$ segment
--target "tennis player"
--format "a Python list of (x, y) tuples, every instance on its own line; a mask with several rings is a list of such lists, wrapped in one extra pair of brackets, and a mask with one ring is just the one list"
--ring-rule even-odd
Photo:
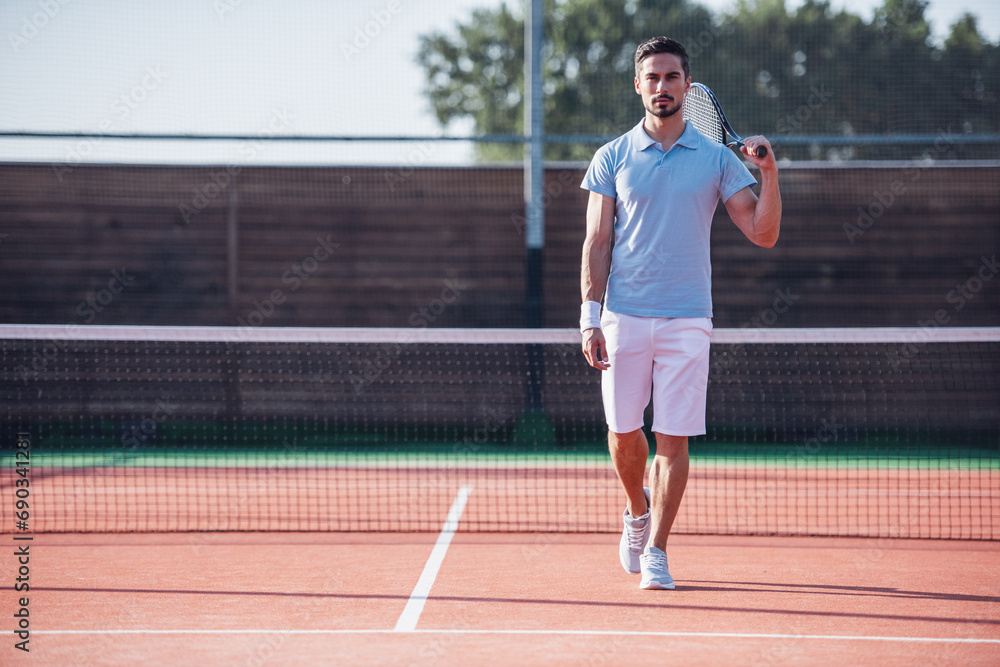
[[(756, 181), (732, 149), (703, 136), (683, 118), (682, 107), (691, 82), (688, 55), (680, 42), (658, 36), (640, 45), (635, 54), (635, 89), (645, 108), (644, 118), (633, 129), (597, 150), (581, 186), (589, 192), (581, 274), (581, 327), (583, 352), (590, 365), (602, 371), (602, 390), (612, 461), (627, 498), (620, 549), (620, 563), (629, 574), (641, 573), (641, 589), (674, 589), (666, 554), (667, 541), (688, 481), (688, 436), (704, 434), (710, 335), (712, 328), (710, 225), (720, 199), (734, 223), (757, 246), (772, 247), (778, 239), (781, 209), (774, 154), (765, 136), (746, 137), (742, 155), (761, 170), (760, 199), (751, 190)], [(640, 427), (652, 393), (656, 453), (644, 488), (648, 443)], [(764, 159), (754, 155), (758, 145), (769, 148)]]

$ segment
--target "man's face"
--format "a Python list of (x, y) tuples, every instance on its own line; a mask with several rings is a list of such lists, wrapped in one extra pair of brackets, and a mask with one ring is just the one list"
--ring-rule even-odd
[(690, 78), (685, 78), (680, 57), (674, 54), (660, 53), (651, 55), (641, 62), (640, 76), (635, 80), (636, 92), (641, 95), (644, 108), (652, 115), (663, 118), (669, 117), (681, 110), (685, 95), (690, 85)]

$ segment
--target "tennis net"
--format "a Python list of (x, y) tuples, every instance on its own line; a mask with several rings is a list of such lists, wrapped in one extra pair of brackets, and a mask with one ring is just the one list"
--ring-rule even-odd
[[(624, 500), (608, 458), (598, 372), (585, 366), (577, 332), (564, 329), (369, 329), (0, 325), (2, 364), (2, 532), (321, 531), (437, 531), (459, 488), (471, 488), (460, 531), (618, 532)], [(998, 539), (1000, 531), (1000, 328), (922, 328), (907, 329), (717, 329), (713, 334), (708, 402), (708, 434), (691, 440), (691, 476), (675, 533)]]

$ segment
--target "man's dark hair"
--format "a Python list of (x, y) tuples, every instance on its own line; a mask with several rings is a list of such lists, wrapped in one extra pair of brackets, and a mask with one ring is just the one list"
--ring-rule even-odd
[(641, 63), (648, 57), (655, 54), (664, 53), (672, 54), (676, 55), (680, 58), (685, 77), (690, 78), (690, 59), (684, 46), (675, 40), (664, 36), (659, 36), (648, 40), (637, 48), (634, 59), (635, 65), (635, 77), (639, 78), (641, 71)]

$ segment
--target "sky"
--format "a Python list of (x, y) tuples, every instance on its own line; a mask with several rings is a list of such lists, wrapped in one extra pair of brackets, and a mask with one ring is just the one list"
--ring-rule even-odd
[[(171, 0), (3, 0), (0, 5), (0, 130), (89, 131), (104, 133), (295, 134), (410, 136), (438, 136), (443, 133), (422, 93), (423, 74), (415, 62), (419, 34), (452, 29), (456, 22), (467, 21), (473, 8), (498, 6), (499, 0)], [(452, 164), (469, 162), (472, 150), (467, 142), (349, 142), (300, 144), (235, 141), (187, 142), (176, 141), (136, 142), (101, 137), (92, 139), (42, 139), (0, 138), (0, 161), (97, 162), (169, 162), (229, 164)], [(980, 30), (993, 42), (1000, 41), (1000, 4), (994, 0), (932, 0), (926, 12), (939, 40), (966, 10), (980, 17)], [(833, 0), (834, 9), (843, 7), (869, 20), (881, 0)], [(736, 0), (700, 0), (714, 10), (725, 11)], [(468, 135), (471, 125), (448, 127), (449, 135)], [(786, 0), (790, 10), (799, 0)]]

